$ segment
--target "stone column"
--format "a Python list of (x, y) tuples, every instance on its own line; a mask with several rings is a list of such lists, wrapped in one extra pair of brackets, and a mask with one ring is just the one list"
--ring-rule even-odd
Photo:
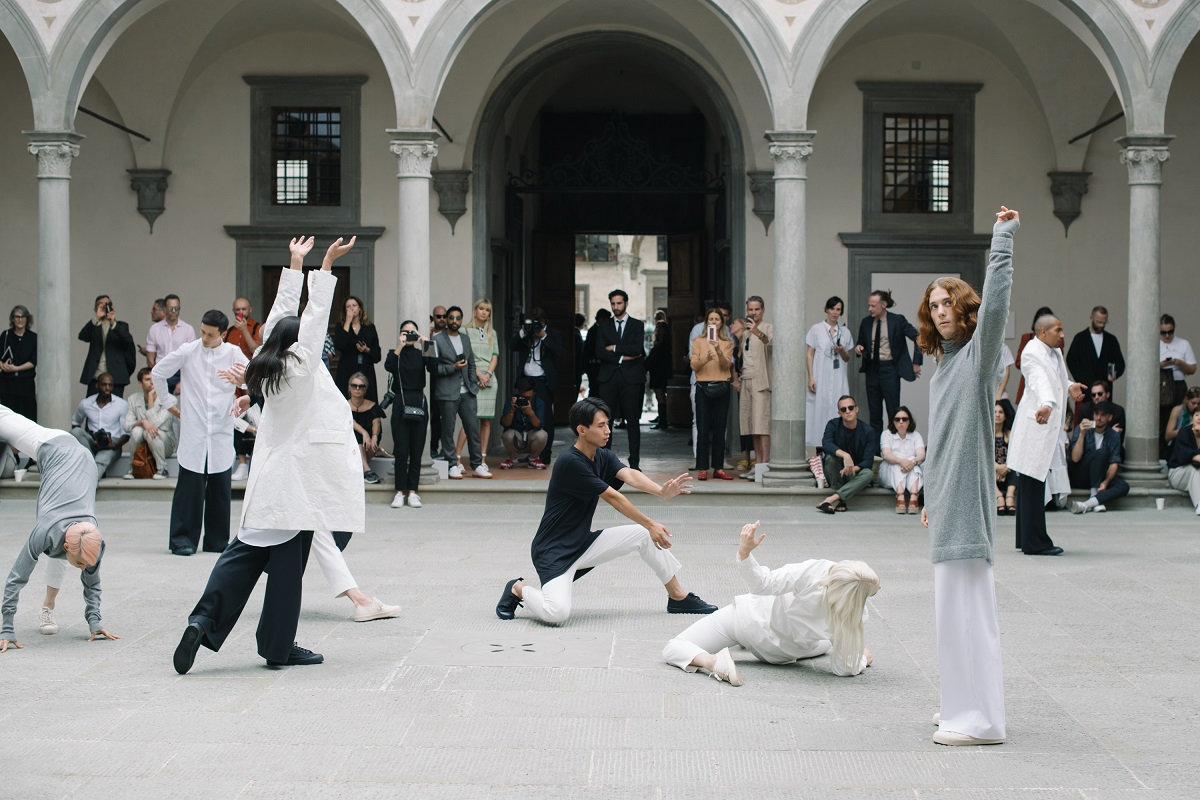
[(1164, 480), (1158, 470), (1158, 406), (1160, 286), (1160, 189), (1162, 181), (1162, 165), (1169, 157), (1168, 144), (1174, 136), (1163, 135), (1134, 135), (1115, 140), (1122, 146), (1120, 161), (1127, 166), (1130, 186), (1128, 292), (1128, 339), (1125, 352), (1127, 365), (1125, 375), (1127, 424), (1124, 475), (1131, 484), (1162, 484)]
[(73, 340), (70, 297), (70, 171), (72, 159), (79, 155), (82, 136), (71, 132), (26, 131), (29, 152), (37, 157), (38, 195), (38, 328), (40, 332), (37, 377), (39, 422), (50, 427), (68, 428), (73, 411), (74, 377), (71, 371), (70, 344)]
[(767, 299), (767, 318), (775, 325), (771, 368), (772, 398), (771, 453), (770, 469), (764, 477), (764, 484), (770, 486), (795, 486), (812, 479), (808, 470), (805, 444), (806, 352), (805, 348), (806, 270), (806, 170), (815, 131), (773, 131), (766, 133), (775, 167), (774, 240), (775, 250), (773, 292)]
[[(430, 191), (432, 161), (437, 156), (436, 132), (423, 129), (392, 129), (387, 132), (391, 135), (390, 150), (397, 157), (399, 193), (397, 302), (397, 331), (401, 322), (407, 319), (415, 320), (422, 332), (427, 332), (430, 307)], [(422, 455), (421, 484), (433, 484), (438, 480), (426, 447)]]

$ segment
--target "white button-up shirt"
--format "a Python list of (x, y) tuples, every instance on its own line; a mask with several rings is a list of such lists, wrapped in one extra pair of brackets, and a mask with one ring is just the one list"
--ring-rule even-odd
[(197, 338), (194, 329), (190, 324), (179, 320), (174, 328), (170, 327), (166, 319), (153, 323), (148, 332), (146, 342), (147, 353), (156, 353), (156, 360), (160, 360), (174, 351), (184, 344), (193, 341)]
[[(1181, 337), (1175, 336), (1171, 342), (1165, 342), (1160, 339), (1160, 362), (1170, 358), (1179, 358), (1187, 365), (1196, 365), (1196, 358), (1189, 342)], [(1175, 381), (1184, 381), (1187, 377), (1180, 368), (1172, 365), (1173, 377)]]
[(167, 379), (177, 371), (181, 371), (179, 443), (177, 453), (179, 466), (192, 472), (214, 474), (231, 469), (234, 458), (233, 435), (233, 418), (228, 413), (235, 395), (235, 388), (217, 375), (218, 371), (249, 362), (240, 347), (224, 342), (214, 348), (206, 348), (200, 339), (182, 345), (155, 363), (152, 374), (159, 403), (171, 406), (176, 402), (167, 387)]
[(72, 426), (82, 426), (86, 420), (88, 431), (92, 433), (102, 429), (108, 432), (115, 441), (126, 434), (124, 427), (124, 419), (128, 409), (127, 401), (113, 395), (104, 407), (100, 407), (97, 401), (98, 395), (93, 395), (81, 401), (72, 420)]

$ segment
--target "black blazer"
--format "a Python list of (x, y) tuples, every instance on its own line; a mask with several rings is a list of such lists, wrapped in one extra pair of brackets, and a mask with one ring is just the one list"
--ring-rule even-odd
[[(340, 354), (335, 377), (335, 382), (344, 396), (349, 397), (348, 379), (356, 372), (361, 372), (367, 377), (368, 387), (364, 396), (373, 402), (378, 402), (379, 394), (377, 387), (378, 382), (374, 365), (382, 360), (382, 352), (377, 330), (374, 324), (363, 324), (356, 335), (352, 329), (348, 331), (340, 323), (335, 329), (332, 337), (335, 350)], [(359, 339), (368, 346), (370, 352), (360, 353), (356, 346)]]
[(1108, 363), (1116, 363), (1116, 377), (1120, 377), (1125, 370), (1125, 363), (1118, 340), (1106, 330), (1102, 334), (1101, 354), (1097, 356), (1089, 327), (1075, 335), (1067, 352), (1066, 363), (1073, 379), (1089, 386), (1096, 380), (1108, 380)]
[[(559, 377), (559, 367), (558, 362), (563, 353), (562, 341), (557, 331), (551, 330), (546, 330), (546, 336), (541, 339), (541, 365), (543, 369), (547, 388), (552, 391), (557, 390)], [(511, 340), (511, 348), (518, 353), (520, 360), (517, 370), (517, 376), (525, 375), (524, 366), (529, 359), (535, 337), (531, 336), (520, 337), (519, 333), (513, 336)]]
[[(916, 377), (913, 366), (923, 364), (923, 355), (919, 348), (915, 346), (918, 334), (917, 329), (902, 315), (889, 310), (886, 317), (888, 329), (887, 334), (894, 362), (901, 378), (907, 381), (915, 381)], [(863, 347), (859, 372), (866, 372), (869, 363), (872, 363), (874, 340), (874, 317), (868, 315), (861, 321), (857, 343)], [(910, 356), (906, 339), (910, 339), (914, 342), (913, 355)]]
[[(618, 372), (627, 384), (645, 383), (646, 373), (644, 343), (644, 322), (627, 315), (622, 336), (618, 339), (616, 321), (612, 318), (599, 323), (595, 346), (595, 353), (599, 363), (597, 369), (597, 381), (602, 384), (611, 381)], [(633, 358), (618, 364), (622, 356)], [(614, 350), (606, 349), (613, 344)]]
[(114, 385), (127, 385), (135, 372), (137, 352), (135, 344), (129, 331), (127, 323), (120, 321), (115, 322), (106, 340), (102, 343), (101, 339), (103, 332), (101, 325), (89, 320), (78, 333), (78, 340), (89, 343), (89, 349), (80, 378), (80, 383), (87, 385), (95, 378), (95, 373), (100, 361), (102, 346), (106, 362), (107, 371), (112, 375)]

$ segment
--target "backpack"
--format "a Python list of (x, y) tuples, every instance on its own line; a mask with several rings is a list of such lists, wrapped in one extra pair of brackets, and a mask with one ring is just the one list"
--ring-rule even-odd
[(145, 442), (141, 442), (133, 453), (131, 463), (131, 471), (135, 478), (140, 479), (148, 479), (153, 477), (157, 471), (157, 466), (154, 458)]

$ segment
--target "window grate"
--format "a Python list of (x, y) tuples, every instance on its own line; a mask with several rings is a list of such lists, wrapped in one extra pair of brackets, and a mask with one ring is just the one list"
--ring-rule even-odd
[(272, 109), (273, 130), (272, 141), (272, 157), (274, 184), (272, 201), (274, 205), (341, 206), (341, 110), (337, 108), (310, 108), (278, 107)]
[(953, 134), (953, 115), (884, 114), (883, 119), (883, 213), (951, 213), (953, 202), (951, 191)]

